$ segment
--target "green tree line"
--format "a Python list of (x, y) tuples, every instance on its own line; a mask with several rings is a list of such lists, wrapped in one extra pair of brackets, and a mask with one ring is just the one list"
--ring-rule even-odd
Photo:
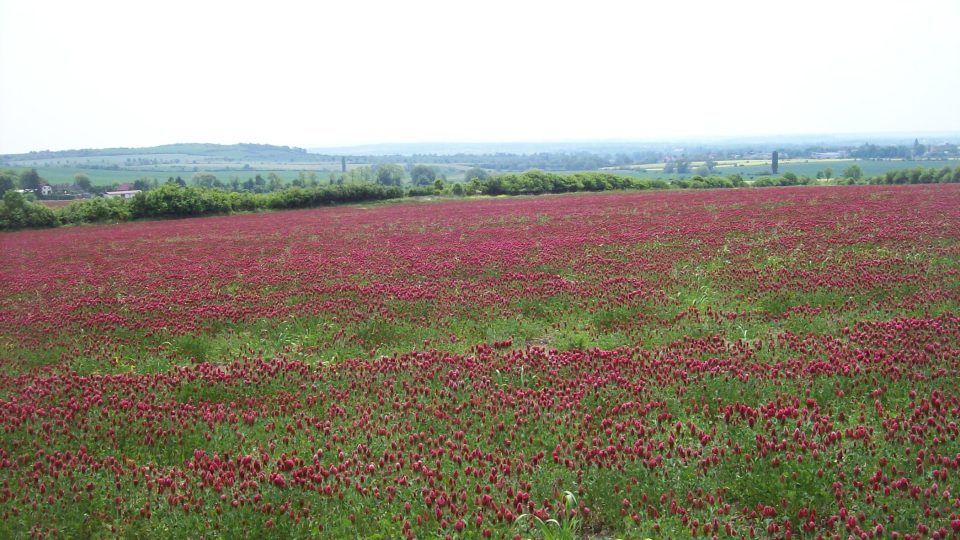
[[(778, 177), (763, 177), (748, 183), (738, 174), (727, 176), (700, 176), (671, 182), (598, 172), (565, 174), (533, 170), (522, 173), (488, 176), (476, 174), (467, 182), (447, 184), (437, 177), (432, 184), (413, 186), (405, 189), (402, 185), (382, 183), (349, 183), (310, 187), (295, 186), (270, 193), (235, 192), (218, 189), (182, 185), (176, 182), (169, 182), (156, 189), (142, 192), (130, 199), (100, 198), (81, 200), (61, 208), (52, 209), (33, 202), (29, 196), (7, 188), (0, 206), (0, 230), (53, 227), (73, 224), (127, 221), (141, 219), (173, 218), (312, 207), (396, 199), (420, 196), (518, 195), (623, 190), (700, 189), (789, 186), (821, 183), (817, 179), (786, 173)], [(857, 166), (851, 166), (832, 183), (849, 184), (893, 184), (960, 183), (960, 167), (935, 169), (914, 168), (866, 178)]]

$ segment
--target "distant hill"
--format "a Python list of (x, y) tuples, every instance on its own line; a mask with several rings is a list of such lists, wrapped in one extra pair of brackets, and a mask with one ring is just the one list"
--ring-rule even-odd
[(81, 158), (142, 157), (160, 155), (181, 155), (241, 161), (304, 161), (316, 159), (316, 155), (310, 155), (302, 148), (261, 144), (241, 144), (225, 145), (202, 143), (178, 143), (151, 147), (137, 148), (82, 149), (58, 151), (35, 151), (27, 153), (0, 155), (0, 161), (12, 164), (23, 161)]

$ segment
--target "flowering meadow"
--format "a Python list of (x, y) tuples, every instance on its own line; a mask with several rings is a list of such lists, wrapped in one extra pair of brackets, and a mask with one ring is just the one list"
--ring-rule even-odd
[(0, 234), (0, 538), (312, 537), (331, 538), (956, 538), (960, 527), (960, 185), (816, 187), (553, 196), (374, 205)]

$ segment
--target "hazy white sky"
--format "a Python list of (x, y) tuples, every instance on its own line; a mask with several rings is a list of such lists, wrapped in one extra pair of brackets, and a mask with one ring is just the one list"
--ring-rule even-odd
[(701, 1), (405, 1), (0, 0), (0, 154), (30, 150), (152, 145), (179, 142), (254, 142), (308, 147), (387, 142), (591, 139), (818, 133), (960, 131), (960, 0)]

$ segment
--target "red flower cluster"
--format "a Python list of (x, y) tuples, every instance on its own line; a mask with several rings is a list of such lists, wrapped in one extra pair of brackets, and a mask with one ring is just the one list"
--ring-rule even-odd
[[(520, 515), (567, 523), (575, 517), (584, 532), (623, 536), (945, 538), (960, 535), (960, 313), (960, 188), (936, 185), (568, 196), (319, 210), (17, 233), (1, 237), (0, 283), (0, 536), (148, 535), (162, 529), (176, 536), (227, 535), (440, 537), (512, 537)], [(330, 350), (359, 352), (332, 360)], [(576, 507), (566, 506), (566, 490), (576, 495)]]

